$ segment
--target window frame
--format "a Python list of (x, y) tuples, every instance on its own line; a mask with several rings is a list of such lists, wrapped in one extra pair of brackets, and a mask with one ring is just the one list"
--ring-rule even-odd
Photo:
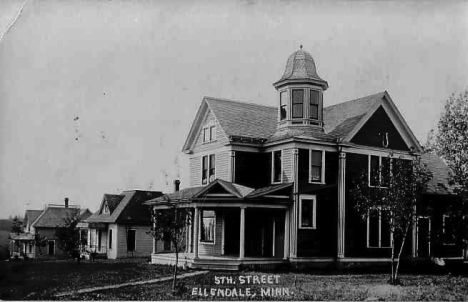
[[(136, 252), (137, 250), (137, 230), (133, 228), (128, 228), (130, 229), (126, 229), (126, 243), (127, 243), (126, 247), (126, 251), (129, 252)], [(128, 241), (129, 231), (134, 231), (135, 235), (134, 240), (134, 250), (129, 250), (128, 247)]]
[[(325, 184), (325, 150), (313, 149), (309, 149), (309, 183), (316, 184)], [(322, 153), (321, 156), (321, 179), (320, 181), (316, 181), (312, 180), (312, 157), (313, 151), (318, 151)]]
[[(446, 238), (446, 218), (456, 219), (454, 218), (456, 217), (455, 215), (443, 214), (442, 217), (442, 227), (443, 241), (443, 245), (446, 246), (455, 246), (457, 241), (455, 237), (454, 242), (451, 242), (447, 243)], [(456, 234), (455, 230), (452, 231)]]
[[(309, 119), (318, 120), (320, 119), (320, 102), (321, 94), (319, 90), (313, 89), (309, 89)], [(317, 102), (316, 104), (312, 104), (312, 91), (317, 92), (318, 94)], [(312, 117), (312, 113), (311, 108), (312, 106), (316, 106), (317, 110), (317, 117)]]
[(113, 237), (113, 229), (109, 229), (108, 234), (108, 249), (111, 250), (112, 250), (112, 246), (113, 240), (112, 235)]
[[(56, 255), (56, 245), (55, 240), (48, 240), (47, 243), (47, 254), (48, 256), (52, 256)], [(50, 242), (54, 243), (53, 244), (53, 253), (50, 253)]]
[[(216, 212), (215, 210), (208, 210), (202, 209), (200, 214), (201, 214), (199, 218), (202, 221), (199, 221), (199, 234), (200, 234), (199, 238), (199, 242), (202, 244), (211, 245), (215, 245), (216, 243), (216, 224), (217, 222), (216, 215), (217, 217)], [(213, 213), (213, 240), (207, 240), (203, 239), (204, 230), (203, 226), (204, 212), (206, 212), (207, 211), (212, 211)], [(206, 218), (210, 218), (212, 217), (208, 217)]]
[[(390, 231), (389, 246), (382, 246), (382, 211), (386, 211), (380, 206), (376, 207), (368, 210), (367, 220), (366, 222), (367, 226), (366, 247), (368, 248), (383, 249), (387, 249), (392, 247), (393, 237), (393, 233), (389, 227)], [(378, 235), (378, 242), (379, 242), (378, 246), (370, 246), (370, 236), (369, 238), (370, 232), (370, 211), (378, 211), (379, 218)], [(388, 211), (390, 210), (385, 210)]]
[[(313, 230), (317, 229), (316, 218), (317, 200), (316, 195), (300, 195), (299, 200), (299, 224), (298, 228), (301, 229), (313, 229)], [(312, 200), (312, 207), (313, 211), (312, 216), (312, 225), (311, 227), (303, 226), (302, 223), (302, 201), (304, 200)]]
[[(300, 119), (304, 118), (304, 110), (305, 91), (303, 88), (300, 88), (296, 89), (292, 89), (291, 96), (291, 118), (294, 119)], [(295, 104), (294, 101), (294, 93), (298, 91), (301, 91), (302, 93), (302, 102), (300, 103), (301, 111), (301, 116), (295, 116), (294, 111), (295, 105), (299, 107), (299, 103)]]
[(202, 129), (202, 142), (204, 143), (208, 143), (216, 141), (216, 125), (213, 123), (207, 123)]
[[(280, 92), (280, 102), (279, 119), (280, 121), (287, 120), (288, 118), (288, 91), (286, 90)], [(282, 112), (284, 106), (284, 117), (282, 116)], [(284, 96), (284, 105), (283, 102), (283, 94)]]
[[(387, 158), (389, 159), (389, 167), (388, 172), (389, 182), (387, 186), (382, 185), (382, 159), (388, 157), (386, 157), (379, 155), (369, 154), (368, 157), (368, 185), (369, 187), (378, 188), (389, 188), (390, 178), (391, 180), (392, 174), (392, 158)], [(378, 170), (379, 175), (378, 180), (379, 178), (379, 184), (377, 185), (372, 185), (371, 182), (371, 160), (372, 156), (376, 157), (379, 159), (379, 163)]]
[[(271, 183), (274, 184), (278, 184), (283, 182), (283, 150), (276, 150), (271, 152), (272, 156), (271, 176)], [(280, 167), (280, 179), (279, 181), (275, 181), (275, 152), (280, 152), (280, 158), (281, 162)]]
[[(201, 158), (201, 185), (207, 185), (216, 179), (216, 156), (215, 152), (210, 154), (202, 155)], [(204, 161), (205, 157), (207, 161), (206, 174), (206, 183), (204, 183), (204, 180), (203, 175), (205, 170), (204, 167)], [(210, 179), (210, 174), (212, 169), (214, 169), (213, 179)], [(212, 156), (214, 159), (214, 167), (215, 168), (211, 167), (211, 160)]]

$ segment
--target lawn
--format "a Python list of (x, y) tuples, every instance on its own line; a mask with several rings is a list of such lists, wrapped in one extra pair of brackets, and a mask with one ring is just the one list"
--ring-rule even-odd
[(174, 297), (171, 293), (171, 282), (167, 282), (125, 287), (82, 294), (76, 294), (58, 298), (53, 295), (58, 293), (92, 287), (153, 279), (162, 276), (169, 276), (172, 268), (165, 266), (150, 265), (142, 259), (128, 259), (119, 261), (107, 260), (98, 260), (94, 263), (83, 261), (80, 265), (72, 261), (13, 261), (0, 263), (0, 299), (7, 300), (161, 300), (336, 300), (359, 301), (368, 299), (386, 301), (431, 301), (446, 300), (459, 301), (468, 299), (468, 278), (464, 276), (455, 276), (448, 274), (433, 275), (405, 274), (400, 277), (404, 286), (391, 286), (387, 284), (388, 274), (332, 274), (273, 272), (213, 272), (179, 281), (178, 295)]
[(79, 264), (72, 260), (43, 261), (39, 260), (15, 261), (0, 261), (0, 300), (26, 300), (53, 299), (53, 295), (59, 292), (68, 291), (84, 288), (116, 284), (134, 281), (138, 281), (152, 279), (162, 276), (170, 275), (172, 270), (166, 266), (161, 266), (149, 265), (145, 259), (133, 258), (135, 259), (117, 260), (96, 260), (94, 263), (89, 261), (83, 261)]
[[(251, 276), (251, 282), (254, 276), (258, 276), (260, 280), (263, 273), (250, 272), (244, 273), (210, 272), (208, 274), (181, 281), (181, 288), (178, 296), (172, 297), (170, 293), (171, 286), (170, 282), (128, 287), (110, 291), (103, 291), (66, 297), (66, 300), (333, 300), (362, 301), (367, 299), (383, 301), (439, 301), (443, 300), (462, 301), (468, 299), (468, 278), (445, 275), (402, 275), (403, 286), (391, 286), (386, 283), (388, 276), (379, 274), (343, 275), (325, 275), (280, 273), (276, 284), (247, 284), (247, 276)], [(215, 276), (232, 277), (236, 284), (215, 284)], [(242, 276), (245, 283), (241, 285), (239, 276)], [(251, 296), (245, 296), (248, 290)], [(214, 295), (210, 296), (212, 288)]]

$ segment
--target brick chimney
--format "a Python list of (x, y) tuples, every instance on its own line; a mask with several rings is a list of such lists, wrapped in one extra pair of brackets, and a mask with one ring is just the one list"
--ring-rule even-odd
[(66, 196), (64, 200), (65, 208), (68, 208), (69, 204), (69, 200)]
[(175, 181), (174, 179), (174, 192), (180, 191), (179, 190), (180, 186), (180, 180), (176, 179)]

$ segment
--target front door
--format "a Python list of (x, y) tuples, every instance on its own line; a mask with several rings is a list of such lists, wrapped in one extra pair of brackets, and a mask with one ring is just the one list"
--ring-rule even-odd
[(239, 256), (240, 238), (240, 212), (226, 212), (224, 215), (224, 255), (233, 256)]
[(417, 257), (430, 257), (431, 253), (430, 248), (431, 226), (431, 221), (429, 217), (418, 217), (417, 224)]

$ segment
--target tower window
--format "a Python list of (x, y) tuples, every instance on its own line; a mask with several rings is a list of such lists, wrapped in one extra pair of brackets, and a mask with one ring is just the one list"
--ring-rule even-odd
[(314, 90), (310, 90), (310, 105), (309, 114), (311, 119), (318, 119), (319, 101), (320, 95), (319, 91)]
[(292, 117), (295, 118), (302, 118), (303, 116), (303, 106), (304, 94), (304, 90), (300, 89), (295, 89), (297, 90), (292, 90)]
[(287, 115), (287, 93), (288, 92), (284, 91), (280, 93), (280, 120), (282, 120), (286, 119)]

